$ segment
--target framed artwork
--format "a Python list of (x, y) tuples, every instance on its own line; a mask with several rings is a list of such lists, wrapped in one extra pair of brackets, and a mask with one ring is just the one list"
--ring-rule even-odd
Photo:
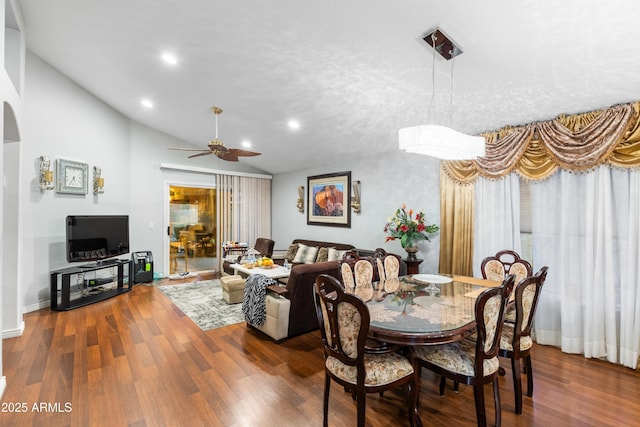
[(308, 193), (307, 202), (307, 225), (319, 225), (350, 228), (351, 216), (350, 202), (351, 198), (351, 172), (349, 171), (308, 177), (307, 182)]
[(82, 163), (60, 159), (57, 160), (56, 180), (56, 193), (73, 194), (77, 194), (84, 195), (88, 193), (88, 166), (86, 163)]

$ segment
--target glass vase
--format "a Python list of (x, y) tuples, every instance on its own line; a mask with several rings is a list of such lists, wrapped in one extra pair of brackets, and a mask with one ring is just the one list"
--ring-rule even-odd
[(416, 255), (418, 251), (418, 242), (416, 239), (408, 238), (405, 243), (404, 248), (407, 253), (407, 260), (410, 261), (417, 261), (417, 259)]

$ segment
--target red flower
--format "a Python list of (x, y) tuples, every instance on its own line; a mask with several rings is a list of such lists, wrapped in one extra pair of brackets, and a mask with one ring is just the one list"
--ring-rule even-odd
[(409, 230), (408, 226), (404, 224), (400, 227), (400, 229), (401, 231), (406, 232)]
[(424, 231), (425, 229), (425, 225), (423, 223), (419, 223), (417, 227), (417, 231), (420, 232)]

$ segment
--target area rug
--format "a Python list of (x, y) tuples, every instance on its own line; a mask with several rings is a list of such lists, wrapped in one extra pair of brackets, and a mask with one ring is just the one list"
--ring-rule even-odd
[(227, 304), (222, 297), (222, 290), (219, 280), (208, 280), (172, 285), (159, 286), (156, 288), (165, 295), (186, 315), (204, 331), (221, 327), (242, 322), (244, 321), (244, 316), (242, 312), (242, 304)]

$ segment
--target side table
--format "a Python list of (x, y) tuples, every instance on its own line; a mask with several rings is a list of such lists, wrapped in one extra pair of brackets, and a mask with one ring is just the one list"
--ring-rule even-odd
[(413, 260), (405, 259), (402, 260), (407, 264), (407, 273), (408, 275), (417, 274), (419, 273), (419, 265), (425, 260), (417, 258)]

